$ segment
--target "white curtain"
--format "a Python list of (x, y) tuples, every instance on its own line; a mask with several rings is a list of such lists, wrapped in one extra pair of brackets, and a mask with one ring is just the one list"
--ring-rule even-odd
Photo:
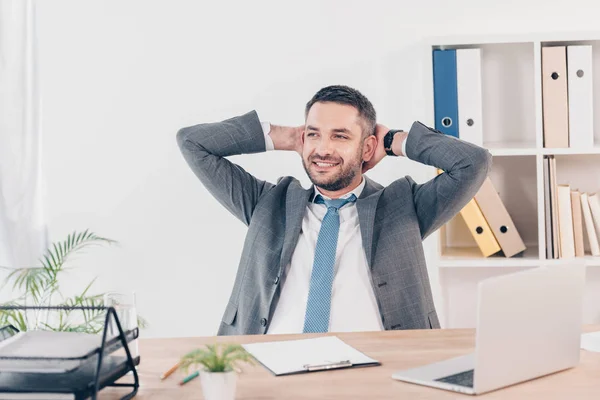
[(40, 106), (37, 69), (35, 15), (35, 0), (0, 0), (0, 265), (12, 267), (34, 266), (47, 244), (47, 235), (43, 217), (41, 151), (41, 135), (39, 123)]

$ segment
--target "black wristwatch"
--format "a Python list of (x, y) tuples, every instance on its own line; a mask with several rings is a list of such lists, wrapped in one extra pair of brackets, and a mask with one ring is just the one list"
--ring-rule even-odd
[(397, 155), (393, 153), (392, 148), (391, 149), (394, 135), (399, 132), (405, 132), (401, 129), (390, 129), (384, 137), (384, 148), (387, 154), (391, 156), (397, 156)]

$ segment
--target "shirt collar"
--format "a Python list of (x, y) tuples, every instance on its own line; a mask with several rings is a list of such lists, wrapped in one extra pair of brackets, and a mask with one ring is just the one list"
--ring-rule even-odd
[[(363, 175), (361, 183), (353, 190), (340, 197), (342, 199), (348, 198), (349, 197), (353, 194), (355, 195), (357, 199), (358, 199), (364, 188), (366, 183), (364, 176)], [(311, 202), (314, 202), (314, 200), (319, 193), (324, 199), (328, 200), (332, 199), (331, 198), (322, 194), (316, 186), (314, 186), (314, 191), (312, 197)]]

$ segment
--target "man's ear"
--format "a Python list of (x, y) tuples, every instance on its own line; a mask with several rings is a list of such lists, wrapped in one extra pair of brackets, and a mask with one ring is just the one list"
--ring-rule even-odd
[(363, 154), (363, 161), (366, 162), (370, 161), (373, 156), (374, 156), (376, 148), (378, 143), (377, 139), (375, 135), (369, 135), (368, 137), (364, 139)]

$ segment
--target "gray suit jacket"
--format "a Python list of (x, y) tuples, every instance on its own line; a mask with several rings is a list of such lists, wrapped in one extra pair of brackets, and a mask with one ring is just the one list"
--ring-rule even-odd
[[(384, 187), (367, 178), (365, 188), (356, 203), (364, 249), (370, 270), (371, 282), (385, 330), (440, 328), (432, 297), (422, 244), (422, 240), (458, 213), (475, 195), (491, 169), (491, 155), (487, 150), (446, 135), (415, 121), (408, 133), (405, 152), (410, 159), (439, 168), (446, 172), (422, 184), (418, 184), (408, 175)], [(218, 330), (218, 335), (262, 334), (266, 332), (278, 301), (286, 267), (290, 261), (300, 233), (301, 223), (312, 189), (305, 190), (298, 180), (288, 176), (279, 178), (275, 184), (258, 179), (224, 157), (233, 155), (266, 152), (264, 134), (255, 111), (215, 123), (206, 123), (184, 128), (177, 133), (177, 141), (185, 159), (195, 174), (214, 197), (234, 215), (249, 227), (233, 289)]]

